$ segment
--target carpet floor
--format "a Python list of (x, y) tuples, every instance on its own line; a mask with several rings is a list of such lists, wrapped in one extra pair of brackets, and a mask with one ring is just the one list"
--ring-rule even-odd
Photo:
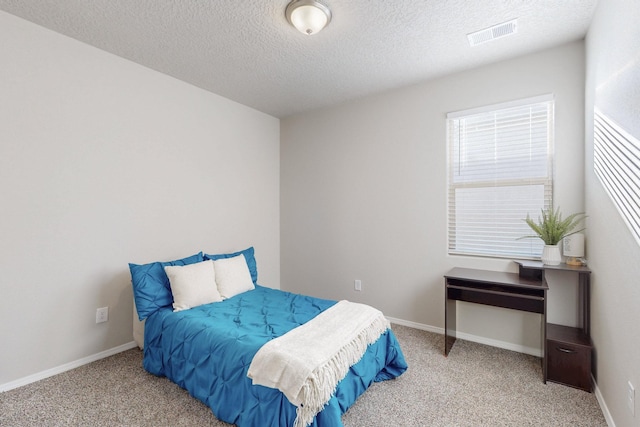
[[(407, 327), (392, 325), (410, 368), (398, 379), (373, 384), (342, 418), (346, 427), (396, 426), (401, 427), (434, 426), (564, 426), (599, 427), (607, 425), (594, 394), (552, 383), (543, 384), (540, 359), (535, 357), (461, 340), (457, 341), (448, 357), (442, 356), (444, 336)], [(142, 351), (132, 349), (61, 374), (0, 394), (0, 426), (22, 427), (33, 426), (199, 426), (226, 427), (231, 426), (216, 419), (209, 408), (169, 381), (146, 373), (142, 367)]]

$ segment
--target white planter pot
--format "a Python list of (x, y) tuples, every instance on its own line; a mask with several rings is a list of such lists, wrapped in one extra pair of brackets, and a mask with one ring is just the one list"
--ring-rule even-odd
[(545, 245), (542, 254), (541, 258), (543, 263), (547, 265), (559, 265), (562, 261), (559, 245)]

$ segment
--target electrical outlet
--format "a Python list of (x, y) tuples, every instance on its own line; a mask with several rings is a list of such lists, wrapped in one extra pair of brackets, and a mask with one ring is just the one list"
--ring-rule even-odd
[(362, 285), (361, 280), (355, 280), (354, 283), (354, 287), (355, 291), (361, 291), (362, 289)]
[(634, 415), (635, 417), (635, 390), (633, 385), (629, 380), (628, 382), (627, 403), (627, 404), (631, 411), (633, 417)]
[(98, 308), (96, 311), (96, 323), (100, 323), (107, 322), (108, 320), (108, 307), (101, 307), (103, 308)]

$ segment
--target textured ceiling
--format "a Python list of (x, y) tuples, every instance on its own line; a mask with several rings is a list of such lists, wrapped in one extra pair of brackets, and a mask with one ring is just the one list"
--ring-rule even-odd
[[(333, 105), (369, 94), (415, 83), (442, 75), (525, 54), (583, 38), (588, 28), (597, 0), (325, 0), (334, 14), (327, 29), (313, 36), (302, 35), (287, 23), (284, 13), (287, 0), (1, 0), (0, 9), (94, 46), (277, 117), (283, 117), (315, 108)], [(518, 17), (518, 34), (472, 48), (468, 45), (466, 34)]]

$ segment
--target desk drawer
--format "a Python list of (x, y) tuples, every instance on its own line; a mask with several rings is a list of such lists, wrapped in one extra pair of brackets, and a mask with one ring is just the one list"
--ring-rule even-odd
[(544, 293), (542, 290), (542, 295), (536, 295), (537, 291), (528, 290), (517, 292), (505, 290), (503, 288), (495, 286), (490, 288), (479, 288), (466, 286), (462, 286), (455, 282), (450, 281), (447, 285), (446, 290), (448, 299), (463, 301), (525, 311), (536, 313), (544, 313), (545, 306), (544, 301)]
[(583, 345), (547, 339), (546, 343), (547, 347), (547, 380), (581, 389), (590, 392), (592, 387), (591, 382), (591, 359), (592, 347)]

